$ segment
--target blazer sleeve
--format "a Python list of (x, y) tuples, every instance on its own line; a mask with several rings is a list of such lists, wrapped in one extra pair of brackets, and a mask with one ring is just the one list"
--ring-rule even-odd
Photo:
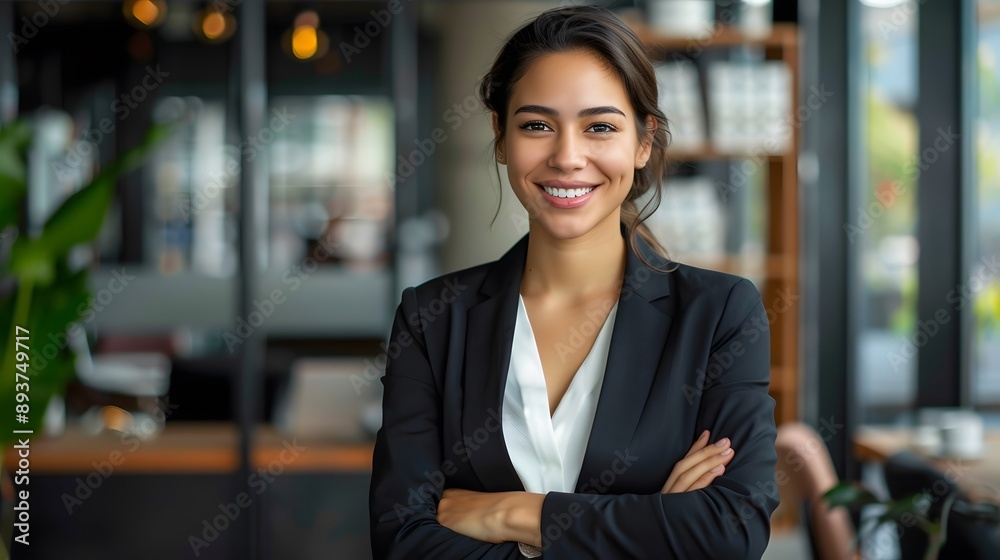
[(703, 559), (760, 559), (770, 537), (770, 516), (779, 503), (776, 467), (774, 401), (768, 394), (770, 371), (770, 347), (769, 324), (758, 290), (745, 278), (732, 288), (716, 330), (704, 376), (699, 372), (695, 387), (685, 386), (690, 406), (700, 397), (696, 434), (709, 428), (714, 438), (729, 436), (736, 454), (724, 473), (705, 488), (687, 493), (609, 495), (551, 492), (544, 498), (541, 524), (544, 558), (564, 559), (641, 557), (684, 560)]
[(442, 404), (433, 377), (420, 327), (410, 325), (406, 318), (418, 316), (415, 288), (405, 288), (395, 314), (388, 347), (386, 369), (383, 378), (383, 422), (376, 435), (369, 497), (370, 535), (374, 559), (457, 558), (491, 560), (522, 558), (515, 542), (493, 544), (470, 538), (441, 525), (437, 522), (436, 511), (444, 485), (441, 415)]

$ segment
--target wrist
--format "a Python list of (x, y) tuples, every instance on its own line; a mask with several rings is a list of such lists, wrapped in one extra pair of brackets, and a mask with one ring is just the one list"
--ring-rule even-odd
[(502, 519), (504, 539), (536, 546), (541, 546), (541, 513), (545, 495), (526, 492), (513, 492), (505, 498)]

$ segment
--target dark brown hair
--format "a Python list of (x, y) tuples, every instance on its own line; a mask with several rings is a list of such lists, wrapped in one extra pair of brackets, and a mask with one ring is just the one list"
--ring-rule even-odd
[[(660, 205), (662, 181), (667, 172), (666, 149), (669, 143), (668, 121), (658, 106), (658, 90), (655, 72), (642, 43), (631, 28), (618, 16), (606, 8), (595, 6), (568, 6), (548, 10), (516, 31), (509, 37), (479, 85), (479, 97), (485, 107), (497, 114), (499, 133), (492, 143), (494, 154), (503, 138), (508, 115), (508, 104), (516, 84), (534, 61), (547, 54), (580, 51), (590, 52), (602, 59), (617, 76), (626, 91), (635, 114), (640, 143), (650, 142), (650, 136), (646, 126), (647, 115), (653, 117), (658, 125), (652, 136), (651, 155), (645, 167), (636, 169), (632, 188), (621, 207), (621, 219), (627, 230), (629, 244), (647, 266), (653, 267), (636, 248), (636, 235), (640, 236), (665, 258), (669, 258), (666, 251), (643, 222)], [(651, 189), (653, 196), (640, 210), (635, 201)]]

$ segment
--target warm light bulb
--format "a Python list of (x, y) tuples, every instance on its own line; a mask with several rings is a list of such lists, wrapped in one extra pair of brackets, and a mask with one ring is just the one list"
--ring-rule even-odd
[(162, 23), (165, 18), (167, 7), (164, 0), (126, 0), (122, 5), (123, 11), (126, 18), (132, 25), (138, 28), (143, 29), (155, 27)]
[(132, 11), (133, 15), (137, 20), (146, 25), (152, 25), (157, 19), (159, 15), (159, 8), (150, 0), (138, 0), (133, 4)]
[(213, 11), (207, 14), (202, 21), (202, 31), (206, 38), (213, 40), (222, 36), (226, 30), (226, 22), (225, 17), (221, 13)]
[(294, 29), (292, 36), (292, 49), (293, 53), (297, 58), (305, 60), (311, 58), (316, 54), (318, 45), (317, 31), (314, 27), (306, 26), (301, 26)]

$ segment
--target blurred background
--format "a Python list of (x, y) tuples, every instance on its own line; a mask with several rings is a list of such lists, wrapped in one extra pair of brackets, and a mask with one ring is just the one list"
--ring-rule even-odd
[[(373, 437), (380, 424), (380, 377), (389, 350), (384, 345), (401, 290), (443, 273), (497, 259), (528, 230), (527, 218), (487, 149), (493, 133), (475, 90), (506, 35), (542, 11), (571, 1), (2, 0), (0, 9), (0, 124), (0, 332), (5, 333), (1, 403), (12, 412), (3, 422), (3, 536), (13, 558), (370, 558), (367, 501)], [(624, 0), (602, 3), (626, 17), (656, 61), (661, 101), (672, 127), (672, 168), (660, 207), (646, 222), (676, 260), (749, 277), (763, 294), (772, 333), (772, 393), (778, 426), (807, 426), (823, 445), (808, 457), (842, 481), (863, 481), (879, 499), (895, 497), (882, 465), (899, 452), (914, 452), (928, 467), (960, 466), (959, 487), (1000, 500), (1000, 0)], [(768, 558), (807, 558), (818, 552), (809, 492), (795, 482), (783, 485)], [(859, 539), (868, 558), (906, 558), (906, 535), (889, 524)], [(30, 547), (17, 540), (29, 515), (18, 507), (20, 491), (30, 491)], [(30, 474), (19, 450), (16, 430), (31, 431)], [(853, 527), (885, 511), (885, 503), (852, 512)], [(17, 385), (16, 366), (28, 363), (30, 390)]]

